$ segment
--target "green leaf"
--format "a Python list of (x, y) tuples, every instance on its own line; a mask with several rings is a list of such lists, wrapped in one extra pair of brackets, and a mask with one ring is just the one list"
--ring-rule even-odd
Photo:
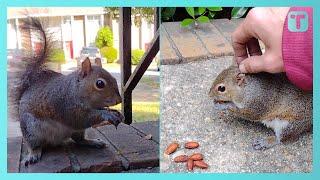
[(161, 8), (161, 18), (164, 20), (170, 20), (173, 16), (175, 14), (176, 8), (174, 7), (175, 8), (169, 7), (164, 7), (166, 8)]
[(240, 18), (247, 12), (248, 8), (246, 7), (235, 7), (232, 9), (231, 16), (233, 18)]
[(194, 18), (195, 14), (194, 12), (194, 8), (192, 7), (187, 7), (185, 8), (189, 15)]
[(196, 19), (196, 20), (201, 23), (205, 23), (209, 22), (209, 18), (206, 16), (201, 16)]
[(193, 23), (195, 20), (194, 19), (186, 18), (188, 19), (184, 19), (181, 23), (181, 26), (184, 27), (186, 27)]
[(205, 12), (206, 8), (204, 7), (199, 7), (198, 10), (198, 14), (201, 15)]
[(222, 9), (222, 7), (208, 7), (207, 9), (211, 11), (221, 11)]
[(213, 19), (216, 13), (217, 12), (211, 11), (209, 11), (209, 15), (211, 19)]

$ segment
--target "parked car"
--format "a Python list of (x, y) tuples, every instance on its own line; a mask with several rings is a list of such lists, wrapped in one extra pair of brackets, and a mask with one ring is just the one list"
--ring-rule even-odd
[(103, 64), (105, 60), (102, 57), (100, 53), (100, 51), (97, 47), (91, 46), (88, 47), (83, 47), (81, 51), (80, 50), (80, 55), (77, 59), (76, 57), (77, 62), (77, 66), (80, 67), (81, 65), (81, 61), (82, 61), (87, 57), (89, 58), (91, 63), (94, 64), (95, 64), (95, 59), (99, 58)]

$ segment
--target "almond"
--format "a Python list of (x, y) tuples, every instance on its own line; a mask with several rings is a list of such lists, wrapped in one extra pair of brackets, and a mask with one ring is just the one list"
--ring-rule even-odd
[(187, 164), (187, 169), (190, 171), (192, 171), (194, 166), (194, 161), (192, 159), (188, 159)]
[(179, 144), (175, 142), (172, 143), (166, 148), (165, 153), (166, 154), (168, 155), (171, 154), (177, 150), (179, 146)]
[(193, 160), (195, 161), (198, 161), (203, 160), (203, 155), (200, 153), (195, 153), (193, 154), (188, 158)]
[(188, 157), (187, 155), (180, 155), (174, 158), (174, 162), (178, 163), (183, 162), (187, 162), (189, 158)]
[(208, 164), (202, 161), (194, 161), (194, 166), (198, 167), (202, 169), (206, 169), (210, 166)]
[(190, 149), (194, 149), (198, 147), (199, 145), (199, 143), (194, 141), (190, 141), (190, 142), (185, 143), (185, 148)]

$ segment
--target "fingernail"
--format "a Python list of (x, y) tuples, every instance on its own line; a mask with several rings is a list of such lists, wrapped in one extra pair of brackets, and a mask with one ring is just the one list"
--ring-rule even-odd
[(246, 69), (244, 65), (245, 64), (240, 64), (239, 67), (240, 72), (243, 73), (247, 73)]

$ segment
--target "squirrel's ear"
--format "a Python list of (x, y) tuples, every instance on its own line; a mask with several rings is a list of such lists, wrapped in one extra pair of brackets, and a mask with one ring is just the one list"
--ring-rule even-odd
[(96, 58), (95, 60), (95, 64), (100, 67), (102, 67), (101, 58)]
[(92, 69), (90, 60), (87, 56), (86, 58), (83, 62), (82, 60), (81, 74), (82, 78), (83, 78), (88, 75), (91, 71)]
[(243, 85), (245, 79), (245, 75), (246, 74), (240, 73), (236, 76), (236, 80), (238, 85), (239, 86)]

